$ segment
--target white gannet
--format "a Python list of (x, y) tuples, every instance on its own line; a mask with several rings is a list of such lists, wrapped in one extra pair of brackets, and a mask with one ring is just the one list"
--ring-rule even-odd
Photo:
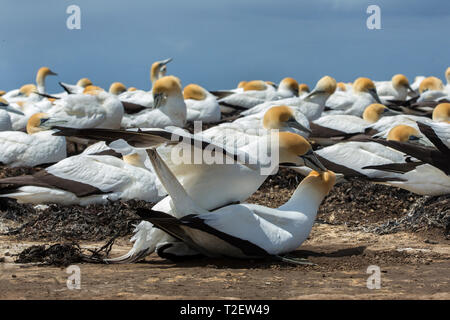
[(314, 120), (320, 117), (324, 109), (326, 100), (336, 91), (336, 83), (335, 79), (329, 76), (323, 76), (317, 83), (314, 89), (308, 94), (302, 97), (294, 97), (285, 99), (281, 99), (277, 101), (270, 101), (263, 103), (241, 113), (243, 116), (264, 112), (270, 107), (278, 105), (286, 105), (304, 114), (308, 119), (310, 121)]
[(139, 90), (133, 90), (124, 92), (118, 96), (121, 101), (128, 102), (139, 105), (149, 108), (153, 107), (153, 103), (154, 103), (152, 91), (155, 83), (158, 79), (160, 79), (166, 75), (167, 67), (166, 65), (173, 59), (171, 58), (161, 61), (157, 61), (152, 64), (150, 71), (150, 79), (152, 86), (151, 91)]
[(274, 101), (291, 97), (298, 97), (298, 82), (292, 78), (288, 77), (281, 80), (277, 89), (270, 83), (266, 81), (258, 80), (249, 81), (243, 85), (243, 91), (235, 93), (218, 100), (221, 105), (228, 107), (240, 109), (248, 109), (265, 102), (266, 101)]
[(269, 108), (267, 111), (261, 113), (239, 118), (230, 123), (223, 123), (208, 129), (199, 133), (200, 136), (205, 137), (217, 144), (232, 148), (240, 148), (247, 145), (260, 136), (269, 134), (271, 130), (276, 129), (280, 131), (287, 131), (296, 133), (302, 136), (307, 137), (309, 133), (309, 124), (308, 120), (302, 113), (287, 106), (277, 106)]
[(200, 86), (196, 84), (190, 84), (185, 87), (183, 91), (183, 95), (185, 102), (187, 110), (187, 121), (201, 121), (204, 123), (215, 123), (220, 121), (221, 117), (221, 110), (218, 102), (215, 96)]
[(64, 159), (57, 163), (32, 175), (0, 179), (0, 185), (9, 185), (5, 188), (0, 188), (0, 197), (14, 198), (20, 203), (30, 203), (34, 204), (53, 203), (65, 205), (75, 205), (104, 204), (109, 201), (137, 199), (152, 202), (156, 202), (162, 199), (166, 193), (153, 172), (146, 168), (145, 163), (147, 156), (146, 152), (142, 150), (135, 150), (130, 154), (124, 155), (122, 159), (107, 155), (90, 155), (85, 153)]
[(41, 112), (30, 117), (27, 126), (27, 133), (16, 131), (6, 131), (0, 132), (0, 150), (3, 150), (0, 154), (0, 162), (9, 166), (14, 167), (24, 166), (31, 167), (43, 164), (54, 163), (66, 158), (66, 141), (64, 137), (57, 137), (52, 135), (54, 131), (49, 129), (55, 125), (65, 124), (65, 120), (49, 117), (50, 116)]
[(419, 87), (420, 96), (417, 102), (432, 101), (438, 101), (441, 99), (449, 98), (449, 94), (444, 88), (443, 82), (438, 78), (432, 76), (424, 79), (421, 83)]
[(406, 100), (408, 94), (408, 90), (414, 92), (409, 83), (408, 79), (405, 75), (401, 74), (397, 74), (392, 77), (391, 81), (383, 81), (375, 82), (377, 92), (379, 97), (382, 102), (386, 102), (388, 100)]
[(327, 107), (331, 109), (330, 114), (349, 114), (356, 115), (361, 117), (364, 111), (367, 106), (373, 103), (381, 103), (380, 99), (379, 99), (375, 85), (371, 79), (361, 77), (356, 79), (352, 87), (352, 92), (342, 95), (342, 91), (337, 93), (341, 95), (331, 96), (327, 101)]
[(46, 112), (52, 116), (67, 120), (67, 126), (82, 128), (109, 128), (113, 129), (120, 128), (121, 122), (124, 112), (123, 106), (117, 96), (109, 93), (98, 87), (94, 86), (87, 86), (82, 94), (71, 94), (59, 99), (55, 101), (52, 107)]
[(38, 95), (36, 86), (33, 84), (29, 84), (21, 87), (19, 90), (20, 93), (17, 98), (12, 99), (11, 105), (16, 109), (22, 112), (22, 114), (11, 114), (12, 129), (16, 131), (26, 131), (27, 122), (31, 116), (37, 113), (47, 112), (52, 106), (54, 99), (50, 98), (44, 98)]
[(0, 131), (11, 131), (13, 130), (12, 125), (11, 118), (9, 113), (13, 113), (21, 115), (23, 115), (24, 114), (20, 111), (10, 106), (6, 100), (1, 97), (0, 98)]
[(125, 92), (127, 92), (127, 88), (126, 87), (123, 83), (119, 82), (115, 82), (111, 84), (109, 89), (108, 92), (112, 94), (117, 96)]
[(310, 93), (310, 90), (308, 85), (306, 84), (302, 83), (297, 87), (299, 87), (298, 90), (298, 95), (300, 98), (305, 96)]
[[(280, 255), (294, 251), (306, 240), (313, 226), (319, 205), (332, 188), (335, 182), (335, 176), (333, 172), (329, 171), (317, 173), (313, 172), (301, 182), (292, 196), (284, 205), (274, 209), (255, 204), (246, 203), (229, 205), (215, 210), (208, 210), (199, 205), (186, 191), (155, 151), (152, 150), (149, 155), (156, 172), (172, 199), (174, 208), (173, 216), (155, 209), (149, 210), (138, 210), (138, 214), (147, 221), (186, 244), (191, 249), (209, 257), (264, 258), (275, 256), (284, 260)], [(302, 152), (308, 152), (310, 145), (305, 142)]]
[(135, 114), (123, 116), (122, 127), (127, 128), (163, 128), (167, 126), (171, 126), (184, 127), (186, 123), (186, 105), (183, 97), (180, 80), (176, 77), (172, 76), (167, 76), (160, 79), (156, 80), (152, 91), (155, 100), (153, 109), (146, 109)]
[(67, 84), (62, 82), (59, 82), (60, 86), (64, 88), (65, 93), (70, 94), (72, 94), (83, 93), (84, 89), (88, 86), (94, 85), (90, 79), (86, 78), (80, 78), (75, 85), (71, 84)]
[[(392, 129), (388, 137), (389, 141), (376, 139), (372, 141), (353, 141), (338, 143), (321, 149), (316, 151), (319, 160), (329, 169), (337, 173), (344, 174), (344, 178), (356, 178), (365, 179), (377, 183), (381, 183), (401, 188), (417, 194), (426, 195), (441, 195), (450, 193), (450, 178), (445, 172), (434, 166), (410, 157), (406, 153), (398, 151), (385, 145), (393, 142), (396, 143), (408, 144), (411, 148), (419, 150), (429, 150), (428, 147), (410, 144), (409, 142), (417, 140), (419, 135), (418, 131), (411, 127), (402, 125)], [(306, 168), (299, 168), (297, 171), (303, 174), (307, 174), (310, 170)]]
[(352, 115), (335, 114), (322, 116), (311, 123), (311, 139), (323, 138), (327, 138), (347, 135), (349, 134), (364, 133), (366, 129), (370, 124), (375, 123), (383, 116), (391, 113), (391, 111), (385, 105), (375, 103), (368, 106), (364, 111), (362, 118)]
[[(267, 147), (268, 143), (272, 142), (273, 134), (260, 137), (245, 148), (237, 150), (225, 149), (228, 160), (217, 163), (202, 161), (195, 163), (191, 160), (192, 152), (189, 146), (189, 161), (179, 161), (172, 154), (179, 155), (179, 145), (194, 146), (194, 149), (205, 149), (206, 155), (213, 153), (221, 155), (224, 150), (219, 147), (214, 147), (205, 140), (197, 140), (193, 135), (186, 135), (183, 131), (178, 134), (165, 130), (155, 129), (151, 131), (135, 132), (116, 130), (86, 129), (82, 130), (59, 127), (60, 134), (82, 138), (96, 139), (104, 140), (111, 144), (118, 139), (123, 139), (135, 147), (149, 147), (158, 145), (171, 140), (171, 145), (166, 146), (162, 145), (157, 149), (180, 181), (191, 197), (204, 208), (211, 210), (231, 203), (244, 201), (255, 192), (272, 172), (272, 168), (276, 168), (279, 163), (292, 164), (297, 166), (305, 164), (315, 170), (325, 169), (316, 159), (313, 151), (305, 139), (296, 134), (288, 132), (275, 133), (279, 138), (279, 144), (274, 151)], [(135, 261), (154, 251), (157, 245), (162, 242), (168, 235), (159, 230), (149, 228), (147, 223), (143, 222), (136, 227), (135, 244), (128, 254), (113, 260), (115, 262)], [(155, 206), (155, 210), (171, 212), (171, 197), (166, 197)], [(266, 163), (267, 156), (277, 149), (279, 156)], [(306, 143), (309, 147), (307, 151), (304, 147)]]

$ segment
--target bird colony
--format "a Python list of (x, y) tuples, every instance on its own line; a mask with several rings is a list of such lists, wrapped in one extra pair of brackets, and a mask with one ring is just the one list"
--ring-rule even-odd
[[(214, 91), (196, 84), (183, 84), (180, 78), (166, 74), (170, 58), (152, 64), (150, 71), (150, 88), (139, 89), (116, 82), (103, 89), (85, 77), (74, 84), (59, 82), (62, 92), (48, 93), (46, 87), (47, 77), (58, 75), (46, 66), (37, 70), (36, 83), (26, 84), (15, 90), (0, 93), (0, 162), (3, 167), (41, 167), (35, 174), (0, 178), (0, 197), (15, 199), (19, 204), (46, 205), (54, 203), (65, 206), (98, 204), (133, 199), (156, 203), (152, 208), (135, 210), (141, 222), (136, 225), (129, 252), (122, 256), (105, 259), (106, 263), (136, 262), (153, 253), (170, 260), (199, 256), (235, 258), (269, 258), (296, 264), (308, 264), (309, 261), (290, 256), (309, 236), (322, 200), (341, 182), (356, 179), (403, 189), (416, 194), (433, 196), (450, 194), (450, 67), (437, 77), (417, 76), (413, 82), (400, 73), (385, 81), (376, 81), (362, 76), (351, 82), (338, 82), (332, 76), (324, 75), (311, 87), (288, 76), (279, 82), (245, 79), (234, 88)], [(304, 176), (287, 202), (276, 208), (246, 202), (278, 168), (286, 168)]]

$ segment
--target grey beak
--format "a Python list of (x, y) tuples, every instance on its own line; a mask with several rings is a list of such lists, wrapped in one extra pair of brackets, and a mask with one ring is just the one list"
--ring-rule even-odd
[(371, 89), (368, 90), (370, 91), (368, 91), (371, 96), (378, 102), (376, 103), (380, 103), (380, 104), (382, 103), (379, 97), (375, 88)]
[(154, 94), (153, 96), (154, 98), (153, 109), (159, 108), (162, 104), (164, 99), (164, 93), (157, 93), (159, 94)]
[(388, 115), (386, 116), (391, 116), (403, 114), (400, 112), (398, 112), (388, 108), (386, 108), (385, 110), (384, 108), (383, 115), (383, 116)]
[(309, 98), (317, 94), (318, 93), (320, 93), (315, 89), (314, 89), (303, 98), (305, 99)]
[(286, 122), (289, 127), (295, 128), (301, 131), (306, 132), (310, 134), (313, 132), (309, 129), (310, 128), (305, 127), (297, 121), (294, 119), (290, 120), (289, 120)]
[(0, 108), (8, 112), (13, 113), (20, 115), (24, 115), (25, 114), (20, 111), (8, 105), (0, 105)]
[(315, 153), (311, 150), (301, 157), (304, 161), (306, 166), (320, 173), (323, 172), (328, 171), (318, 159)]
[(160, 65), (163, 66), (167, 64), (173, 60), (172, 58), (168, 58), (168, 59), (161, 61), (160, 60)]

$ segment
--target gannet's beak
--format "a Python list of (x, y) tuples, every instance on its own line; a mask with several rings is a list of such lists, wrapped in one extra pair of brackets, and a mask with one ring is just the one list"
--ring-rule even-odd
[(318, 159), (316, 155), (313, 151), (314, 150), (310, 150), (304, 155), (300, 157), (304, 160), (306, 166), (320, 173), (323, 172), (328, 171)]
[(168, 58), (168, 59), (161, 61), (160, 60), (160, 65), (163, 66), (167, 64), (173, 60), (172, 58)]
[(303, 98), (306, 99), (307, 99), (321, 92), (315, 89), (314, 89)]
[(294, 119), (291, 119), (286, 122), (289, 127), (295, 128), (301, 131), (306, 132), (310, 134), (313, 132), (308, 128), (304, 127), (304, 126)]
[(40, 124), (39, 127), (44, 128), (51, 129), (52, 127), (64, 124), (65, 124), (69, 121), (63, 119), (50, 117), (48, 118), (43, 118), (40, 120)]
[(20, 111), (14, 108), (9, 105), (0, 104), (0, 108), (8, 112), (14, 113), (19, 115), (23, 115), (22, 116), (25, 114)]
[(385, 108), (383, 111), (383, 116), (391, 116), (403, 114), (400, 112), (398, 112), (388, 108)]
[(379, 97), (375, 88), (371, 88), (373, 89), (369, 89), (368, 91), (371, 96), (378, 102), (376, 103), (380, 103), (380, 104), (382, 103)]
[(48, 75), (50, 75), (57, 76), (58, 74), (52, 71), (49, 71)]
[(153, 94), (154, 98), (153, 110), (154, 109), (159, 108), (162, 104), (165, 98), (165, 97), (164, 93)]

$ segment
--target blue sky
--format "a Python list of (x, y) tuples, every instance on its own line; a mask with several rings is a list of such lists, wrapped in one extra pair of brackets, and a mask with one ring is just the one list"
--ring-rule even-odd
[[(313, 1), (291, 0), (239, 0), (175, 0), (151, 1), (131, 0), (127, 1), (87, 0), (70, 1), (58, 0), (4, 0), (2, 4), (2, 18), (0, 22), (0, 89), (9, 90), (34, 81), (37, 69), (41, 66), (48, 66), (59, 75), (47, 79), (47, 91), (51, 93), (61, 91), (56, 81), (73, 83), (82, 77), (88, 77), (96, 84), (107, 88), (111, 82), (120, 81), (129, 86), (150, 90), (149, 69), (152, 62), (170, 57), (174, 59), (168, 66), (168, 72), (181, 78), (183, 85), (197, 83), (211, 90), (233, 88), (241, 80), (263, 79), (278, 82), (287, 75), (312, 86), (323, 75), (331, 75), (339, 81), (352, 81), (361, 75), (377, 80), (390, 79), (393, 74), (404, 73), (412, 81), (415, 75), (434, 75), (443, 78), (445, 70), (450, 64), (450, 2), (438, 0), (394, 0), (375, 1), (353, 0), (317, 0)], [(73, 3), (81, 8), (81, 30), (69, 30), (66, 26), (66, 8)], [(366, 28), (367, 8), (371, 3), (381, 7), (381, 30), (370, 30)]]

